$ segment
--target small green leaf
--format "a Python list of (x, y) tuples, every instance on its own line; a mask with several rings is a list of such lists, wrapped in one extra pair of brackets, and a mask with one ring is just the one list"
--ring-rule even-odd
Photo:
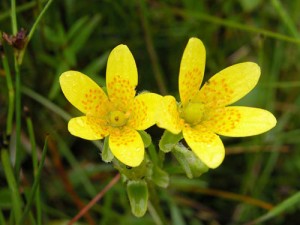
[(147, 183), (144, 181), (146, 180), (129, 180), (127, 184), (127, 192), (129, 199), (131, 207), (132, 213), (137, 217), (141, 217), (145, 214), (147, 210), (148, 200), (148, 192)]
[(149, 147), (152, 142), (151, 136), (146, 132), (142, 130), (139, 130), (138, 132), (140, 135), (143, 141), (144, 145), (145, 148)]
[(182, 167), (186, 174), (188, 178), (193, 178), (201, 176), (204, 173), (208, 171), (208, 167), (191, 151), (184, 146), (179, 144), (174, 147), (172, 151), (172, 152)]
[(182, 134), (183, 133), (178, 134), (174, 134), (166, 130), (165, 130), (164, 134), (163, 134), (161, 139), (159, 143), (159, 149), (166, 153), (171, 151), (183, 137)]
[(153, 166), (153, 170), (152, 177), (153, 182), (160, 187), (166, 188), (169, 184), (169, 179), (170, 181), (168, 173), (163, 170), (157, 166)]
[(109, 138), (108, 136), (104, 139), (104, 143), (101, 155), (103, 161), (107, 163), (111, 162), (113, 160), (114, 156), (111, 151), (109, 147)]

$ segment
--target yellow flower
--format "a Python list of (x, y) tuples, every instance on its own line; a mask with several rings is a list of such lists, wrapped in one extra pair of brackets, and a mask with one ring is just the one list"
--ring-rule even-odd
[(218, 135), (237, 137), (249, 136), (262, 133), (272, 128), (276, 125), (276, 118), (269, 112), (262, 109), (239, 106), (227, 106), (240, 99), (253, 89), (257, 83), (260, 75), (260, 69), (258, 65), (251, 62), (247, 62), (233, 65), (221, 71), (215, 75), (199, 90), (204, 74), (206, 52), (203, 44), (198, 38), (191, 38), (188, 43), (182, 57), (179, 75), (179, 91), (181, 102), (178, 104), (173, 96), (164, 96), (162, 105), (157, 124), (159, 127), (164, 128), (175, 134), (182, 132), (183, 136), (187, 143), (196, 155), (210, 168), (216, 168), (221, 164), (224, 158), (225, 152), (223, 144)]
[(68, 129), (72, 135), (80, 137), (84, 139), (93, 140), (102, 139), (109, 135), (109, 146), (114, 156), (124, 164), (134, 167), (139, 165), (144, 158), (144, 145), (141, 137), (137, 130), (144, 130), (155, 124), (156, 119), (155, 116), (157, 105), (161, 101), (162, 96), (152, 93), (143, 93), (136, 96), (135, 88), (138, 82), (138, 75), (135, 61), (128, 47), (124, 45), (120, 45), (115, 48), (111, 52), (107, 62), (106, 79), (107, 94), (92, 80), (88, 76), (76, 71), (68, 71), (63, 73), (60, 77), (60, 84), (63, 92), (69, 102), (86, 115), (70, 119), (68, 125)]

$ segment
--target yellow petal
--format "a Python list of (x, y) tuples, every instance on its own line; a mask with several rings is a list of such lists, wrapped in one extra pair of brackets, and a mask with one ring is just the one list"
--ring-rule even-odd
[(130, 114), (131, 114), (128, 122), (129, 126), (130, 126), (137, 130), (144, 130), (148, 128), (156, 123), (158, 109), (159, 110), (161, 109), (157, 108), (160, 106), (162, 101), (163, 97), (157, 94), (153, 93), (142, 93), (135, 98), (130, 110)]
[(97, 105), (103, 105), (103, 106), (107, 105), (107, 96), (99, 86), (91, 79), (87, 76), (79, 72), (75, 71), (67, 71), (62, 74), (59, 79), (62, 90), (64, 94), (68, 101), (83, 113), (87, 113), (91, 111), (96, 110)]
[(194, 101), (200, 102), (204, 103), (210, 107), (219, 107), (228, 105), (235, 102), (240, 99), (248, 93), (254, 88), (257, 83), (260, 76), (260, 69), (258, 65), (254, 63), (250, 62), (236, 64), (226, 68), (215, 75), (203, 86), (195, 98)]
[(215, 134), (204, 127), (200, 125), (194, 126), (196, 127), (185, 126), (183, 130), (183, 135), (187, 143), (195, 154), (199, 157), (201, 161), (211, 168), (215, 168), (219, 166), (222, 162), (224, 158), (225, 154), (225, 150), (222, 142), (218, 135)]
[(144, 158), (144, 145), (141, 137), (137, 131), (131, 128), (127, 127), (123, 127), (119, 129), (116, 129), (112, 132), (111, 133), (109, 137), (109, 146), (114, 156), (120, 161), (126, 165), (133, 167), (140, 165)]
[(118, 102), (121, 104), (126, 104), (135, 97), (135, 88), (138, 82), (138, 75), (135, 61), (130, 51), (126, 45), (119, 45), (113, 49), (109, 56), (107, 64), (106, 77), (106, 82), (109, 99), (113, 102)]
[(105, 125), (101, 125), (101, 123), (95, 119), (84, 116), (80, 117), (76, 117), (71, 119), (68, 124), (68, 129), (71, 134), (78, 137), (89, 140), (98, 140), (103, 138), (108, 135), (108, 131)]
[(273, 128), (276, 124), (276, 119), (273, 114), (268, 111), (261, 109), (248, 107), (236, 106), (224, 107), (226, 108), (217, 109), (210, 113), (208, 120), (203, 122), (202, 125), (221, 135), (235, 137), (239, 137), (250, 136), (260, 134), (269, 130)]
[(177, 103), (174, 97), (172, 96), (164, 96), (162, 100), (158, 110), (157, 117), (157, 126), (165, 129), (175, 134), (177, 134), (181, 132), (183, 122), (179, 115)]
[(204, 44), (197, 38), (191, 38), (188, 43), (184, 51), (181, 62), (180, 66), (179, 79), (179, 91), (182, 104), (185, 105), (190, 99), (194, 97), (199, 90), (201, 83), (202, 83), (205, 67), (206, 54)]

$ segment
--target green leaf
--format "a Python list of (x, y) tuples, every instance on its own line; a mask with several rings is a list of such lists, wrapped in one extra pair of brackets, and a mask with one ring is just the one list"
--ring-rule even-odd
[(19, 188), (15, 177), (13, 171), (12, 165), (11, 164), (9, 155), (7, 151), (2, 149), (1, 154), (2, 165), (6, 178), (9, 188), (11, 196), (12, 204), (12, 210), (14, 215), (16, 224), (19, 224), (20, 220), (21, 220), (22, 208), (23, 203), (19, 192)]
[(75, 54), (81, 49), (83, 48), (87, 41), (89, 37), (95, 30), (101, 18), (101, 16), (96, 14), (95, 16), (94, 16), (88, 20), (87, 20), (85, 25), (78, 33), (77, 31), (77, 35), (72, 34), (72, 36), (74, 39), (69, 44), (68, 48)]
[(178, 134), (174, 134), (166, 130), (165, 130), (159, 143), (159, 149), (166, 153), (171, 151), (183, 137), (182, 134), (183, 133)]
[(144, 145), (145, 148), (149, 147), (152, 142), (151, 136), (146, 132), (142, 130), (139, 130), (138, 132), (140, 135), (143, 141)]
[(108, 136), (104, 139), (104, 143), (101, 155), (103, 161), (107, 163), (111, 162), (113, 160), (114, 156), (111, 151), (109, 147), (109, 138)]
[(12, 207), (12, 199), (10, 194), (12, 193), (10, 192), (9, 188), (4, 187), (6, 188), (1, 188), (0, 191), (0, 200), (1, 198), (0, 205), (0, 209), (11, 209)]
[(132, 213), (137, 217), (141, 217), (145, 214), (147, 210), (148, 200), (148, 193), (147, 182), (146, 184), (145, 180), (129, 180), (127, 184), (127, 192), (131, 207)]
[(185, 172), (188, 178), (193, 178), (201, 176), (204, 173), (208, 171), (208, 167), (191, 151), (184, 146), (179, 144), (174, 147), (172, 151), (172, 152), (178, 161)]

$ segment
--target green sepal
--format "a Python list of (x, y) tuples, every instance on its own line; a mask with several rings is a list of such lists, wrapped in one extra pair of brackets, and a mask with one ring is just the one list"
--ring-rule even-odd
[(102, 151), (101, 156), (103, 161), (107, 163), (111, 162), (113, 160), (114, 156), (111, 151), (109, 147), (109, 137), (107, 137), (109, 136), (105, 137)]
[(144, 145), (145, 148), (149, 147), (152, 142), (151, 136), (146, 132), (142, 130), (139, 130), (138, 132), (140, 135), (143, 141)]
[(151, 178), (154, 183), (158, 186), (164, 188), (166, 188), (169, 184), (169, 174), (157, 166), (155, 165), (154, 164)]
[(132, 213), (137, 217), (141, 217), (145, 214), (147, 210), (148, 200), (148, 189), (147, 184), (145, 180), (129, 180), (127, 183), (127, 192), (130, 203)]
[(165, 130), (163, 134), (159, 143), (159, 146), (160, 150), (166, 153), (171, 151), (178, 143), (182, 138), (183, 138), (182, 133), (176, 134), (174, 134), (166, 130)]
[(203, 173), (207, 172), (209, 168), (190, 150), (181, 144), (179, 144), (174, 147), (172, 151), (172, 152), (178, 161), (185, 172), (188, 178), (193, 178), (201, 176)]

